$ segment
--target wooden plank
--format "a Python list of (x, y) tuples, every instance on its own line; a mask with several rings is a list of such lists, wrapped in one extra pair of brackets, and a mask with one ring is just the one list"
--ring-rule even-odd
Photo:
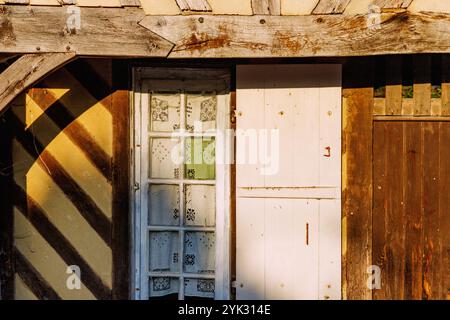
[(413, 0), (374, 0), (373, 3), (373, 5), (375, 5), (381, 8), (388, 9), (400, 9), (400, 8), (404, 9), (408, 8), (412, 1)]
[(77, 25), (78, 15), (76, 11), (68, 12), (67, 7), (25, 6), (1, 6), (0, 21), (2, 28), (0, 35), (0, 52), (21, 53), (72, 52), (80, 55), (103, 56), (148, 57), (166, 57), (174, 45), (151, 32), (138, 26), (137, 22), (144, 18), (144, 12), (139, 8), (79, 8), (80, 25)]
[(387, 57), (386, 60), (386, 115), (402, 115), (402, 56), (394, 56), (392, 57)]
[(177, 5), (179, 6), (182, 11), (187, 11), (210, 12), (212, 11), (211, 7), (208, 2), (207, 0), (176, 0)]
[(130, 178), (129, 171), (131, 158), (130, 153), (131, 148), (130, 143), (130, 107), (128, 85), (128, 64), (118, 61), (113, 63), (113, 89), (111, 110), (113, 121), (113, 147), (112, 184), (113, 188), (112, 201), (112, 230), (113, 278), (112, 299), (125, 300), (131, 298), (130, 285), (130, 209), (129, 203), (130, 183)]
[(445, 116), (449, 116), (450, 114), (450, 55), (448, 54), (443, 54), (442, 57), (442, 94), (441, 101), (442, 99), (441, 115)]
[[(376, 122), (374, 125), (373, 140), (374, 138), (373, 152), (374, 156), (373, 165), (373, 191), (373, 229), (372, 254), (373, 264), (377, 266), (382, 270), (385, 270), (386, 260), (385, 248), (386, 240), (386, 221), (387, 209), (385, 205), (385, 196), (389, 186), (387, 180), (386, 170), (388, 165), (387, 159), (386, 144), (382, 142), (387, 140), (387, 122)], [(373, 290), (373, 299), (386, 299), (385, 285), (387, 282), (387, 272), (381, 272), (381, 290)]]
[(414, 115), (431, 115), (431, 56), (427, 55), (418, 55), (413, 57), (414, 65)]
[(450, 166), (447, 161), (450, 157), (450, 150), (447, 146), (447, 143), (450, 139), (450, 125), (446, 123), (442, 123), (440, 130), (440, 145), (439, 154), (440, 164), (439, 191), (440, 228), (440, 233), (442, 237), (441, 260), (441, 273), (442, 277), (441, 284), (441, 296), (435, 298), (446, 299), (450, 299), (450, 275), (448, 271), (450, 264), (450, 221), (449, 217), (450, 205)]
[(373, 293), (367, 287), (367, 268), (372, 265), (372, 132), (373, 123), (372, 118), (373, 110), (373, 62), (366, 59), (360, 59), (344, 65), (343, 108), (343, 174), (342, 178), (343, 228), (343, 287), (344, 299), (371, 299)]
[(281, 5), (280, 0), (252, 0), (252, 5), (253, 13), (256, 15), (280, 15), (281, 13)]
[(382, 13), (380, 29), (368, 30), (366, 16), (329, 15), (319, 16), (266, 16), (262, 20), (261, 16), (206, 16), (201, 19), (197, 16), (147, 16), (139, 23), (143, 26), (176, 44), (168, 58), (195, 57), (237, 57), (295, 57), (330, 56), (364, 56), (382, 54), (402, 54), (418, 52), (450, 52), (450, 16), (443, 18), (442, 14), (427, 13), (411, 14), (405, 12), (400, 14), (390, 13)]
[(41, 79), (53, 71), (67, 63), (76, 57), (73, 53), (53, 53), (51, 54), (43, 54), (25, 55), (20, 58), (0, 74), (0, 115), (4, 112), (9, 103), (19, 94), (25, 89)]
[(12, 200), (13, 196), (12, 190), (13, 182), (13, 170), (12, 147), (12, 133), (10, 123), (1, 118), (0, 125), (0, 156), (0, 300), (14, 300), (14, 276), (13, 253), (13, 245), (14, 241), (13, 232), (14, 217), (13, 212), (13, 204)]
[(404, 123), (404, 154), (403, 158), (404, 166), (405, 183), (403, 185), (402, 191), (404, 195), (404, 208), (406, 215), (405, 256), (405, 272), (404, 276), (405, 280), (404, 299), (410, 300), (422, 298), (422, 266), (423, 244), (423, 235), (422, 228), (423, 224), (422, 205), (422, 192), (423, 148), (422, 123), (418, 122)]
[(338, 14), (343, 13), (348, 4), (349, 4), (350, 0), (320, 0), (316, 7), (313, 11), (312, 13), (315, 14)]
[(39, 300), (62, 300), (57, 293), (30, 263), (26, 259), (20, 252), (16, 247), (14, 251), (15, 268), (16, 272), (26, 285), (33, 293)]
[(385, 189), (386, 213), (386, 232), (385, 255), (386, 262), (385, 269), (381, 271), (387, 274), (386, 282), (382, 284), (382, 290), (386, 290), (386, 295), (389, 299), (404, 300), (404, 272), (405, 268), (404, 257), (405, 233), (405, 212), (403, 206), (403, 198), (402, 187), (405, 180), (403, 168), (403, 123), (399, 122), (392, 122), (387, 125), (387, 140), (378, 142), (386, 145), (387, 161), (387, 167), (385, 172), (387, 185)]
[[(448, 166), (445, 159), (440, 163), (440, 135), (439, 133), (441, 124), (437, 122), (431, 123), (425, 122), (423, 125), (423, 172), (422, 176), (423, 184), (423, 200), (422, 204), (423, 212), (424, 256), (423, 254), (423, 299), (440, 299), (442, 296), (441, 288), (442, 276), (448, 269), (441, 269), (442, 237), (440, 227), (441, 218), (440, 213), (439, 195), (440, 165)], [(447, 148), (448, 142), (443, 142), (443, 147)]]

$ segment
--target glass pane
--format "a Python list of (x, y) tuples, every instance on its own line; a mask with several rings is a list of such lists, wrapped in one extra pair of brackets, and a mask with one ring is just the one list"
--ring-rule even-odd
[(179, 244), (180, 242), (178, 232), (150, 232), (150, 254), (149, 256), (150, 272), (179, 272)]
[(152, 93), (150, 96), (150, 126), (149, 130), (156, 132), (169, 132), (174, 131), (180, 129), (180, 93)]
[(215, 226), (215, 197), (216, 199), (215, 190), (215, 186), (203, 185), (186, 185), (185, 192), (185, 198), (186, 202), (185, 209), (185, 224), (188, 226), (197, 226), (210, 227)]
[(149, 185), (149, 192), (150, 195), (149, 200), (149, 224), (153, 226), (178, 226), (179, 224), (180, 211), (179, 206), (179, 185)]
[(215, 180), (215, 140), (212, 138), (190, 138), (186, 139), (185, 162), (185, 178), (192, 180)]
[(205, 298), (214, 299), (215, 287), (215, 279), (185, 279), (185, 296), (190, 297)]
[(215, 268), (215, 234), (212, 232), (185, 232), (184, 251), (184, 259), (183, 264), (185, 273), (214, 274)]
[(216, 125), (217, 101), (217, 96), (214, 94), (210, 94), (206, 93), (204, 94), (188, 94), (187, 97), (186, 112), (186, 116), (187, 130), (191, 132), (203, 132), (209, 130), (215, 129)]
[(167, 138), (155, 138), (150, 140), (150, 178), (175, 179), (179, 179), (180, 177), (179, 165), (177, 164), (181, 162), (179, 159), (180, 151), (181, 146), (179, 140)]
[(150, 278), (149, 285), (149, 297), (162, 297), (160, 298), (167, 297), (171, 295), (177, 295), (174, 297), (178, 298), (179, 286), (179, 278), (159, 277)]

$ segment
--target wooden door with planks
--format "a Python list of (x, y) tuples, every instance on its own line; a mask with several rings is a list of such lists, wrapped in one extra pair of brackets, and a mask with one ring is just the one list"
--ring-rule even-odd
[(450, 55), (417, 55), (413, 56), (390, 56), (377, 58), (374, 91), (373, 154), (373, 213), (372, 264), (380, 268), (381, 283), (373, 292), (373, 299), (450, 299), (450, 147)]
[(381, 267), (381, 287), (374, 291), (374, 299), (448, 299), (449, 290), (450, 248), (449, 238), (450, 222), (450, 122), (446, 121), (375, 121), (374, 126), (374, 196), (373, 219), (373, 264)]
[(238, 66), (237, 71), (237, 173), (236, 190), (237, 200), (237, 299), (340, 299), (341, 295), (341, 76), (341, 65), (266, 65), (262, 66)]

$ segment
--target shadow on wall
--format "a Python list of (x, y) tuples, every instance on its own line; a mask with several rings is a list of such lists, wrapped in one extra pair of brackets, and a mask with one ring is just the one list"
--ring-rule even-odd
[[(14, 275), (14, 286), (8, 289), (10, 295), (14, 292), (14, 299), (110, 299), (112, 284), (112, 253), (111, 249), (112, 211), (111, 159), (112, 155), (111, 74), (111, 61), (102, 59), (90, 60), (80, 59), (59, 70), (15, 100), (8, 112), (4, 115), (3, 126), (7, 123), (12, 143), (12, 159), (9, 165), (2, 160), (1, 177), (10, 177), (14, 207), (8, 213), (13, 216), (13, 229)], [(81, 269), (81, 289), (71, 291), (66, 283), (69, 276), (68, 267), (75, 265)]]

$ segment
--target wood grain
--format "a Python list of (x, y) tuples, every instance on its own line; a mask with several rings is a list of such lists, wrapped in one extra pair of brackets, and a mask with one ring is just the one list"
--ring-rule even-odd
[(81, 29), (72, 28), (72, 24), (67, 23), (71, 14), (67, 12), (67, 7), (23, 6), (1, 6), (0, 11), (0, 52), (13, 53), (73, 52), (79, 55), (102, 56), (145, 57), (166, 57), (173, 45), (150, 31), (140, 27), (137, 23), (145, 16), (142, 9), (129, 7), (125, 8), (88, 8), (80, 7)]
[(349, 4), (350, 0), (320, 0), (318, 4), (312, 13), (315, 14), (338, 14), (343, 13), (348, 4)]
[(281, 13), (281, 5), (280, 0), (252, 0), (252, 5), (253, 13), (256, 15), (280, 15)]
[(367, 268), (372, 265), (372, 190), (373, 186), (372, 173), (372, 147), (373, 123), (372, 119), (373, 109), (373, 62), (365, 59), (360, 59), (344, 65), (343, 106), (343, 173), (342, 180), (343, 192), (342, 197), (343, 213), (343, 287), (344, 299), (355, 300), (372, 298), (372, 292), (367, 286)]
[(0, 115), (2, 114), (10, 102), (16, 98), (22, 91), (50, 73), (75, 58), (75, 54), (71, 53), (49, 53), (47, 54), (29, 54), (21, 57), (0, 74)]
[(349, 56), (365, 56), (381, 54), (402, 54), (420, 52), (450, 52), (450, 15), (429, 13), (413, 14), (404, 13), (382, 13), (382, 22), (379, 29), (367, 28), (366, 16), (327, 15), (317, 16), (254, 16), (247, 17), (237, 16), (204, 16), (202, 20), (197, 16), (147, 16), (139, 23), (143, 26), (174, 43), (175, 47), (168, 58), (188, 58), (279, 57)]

